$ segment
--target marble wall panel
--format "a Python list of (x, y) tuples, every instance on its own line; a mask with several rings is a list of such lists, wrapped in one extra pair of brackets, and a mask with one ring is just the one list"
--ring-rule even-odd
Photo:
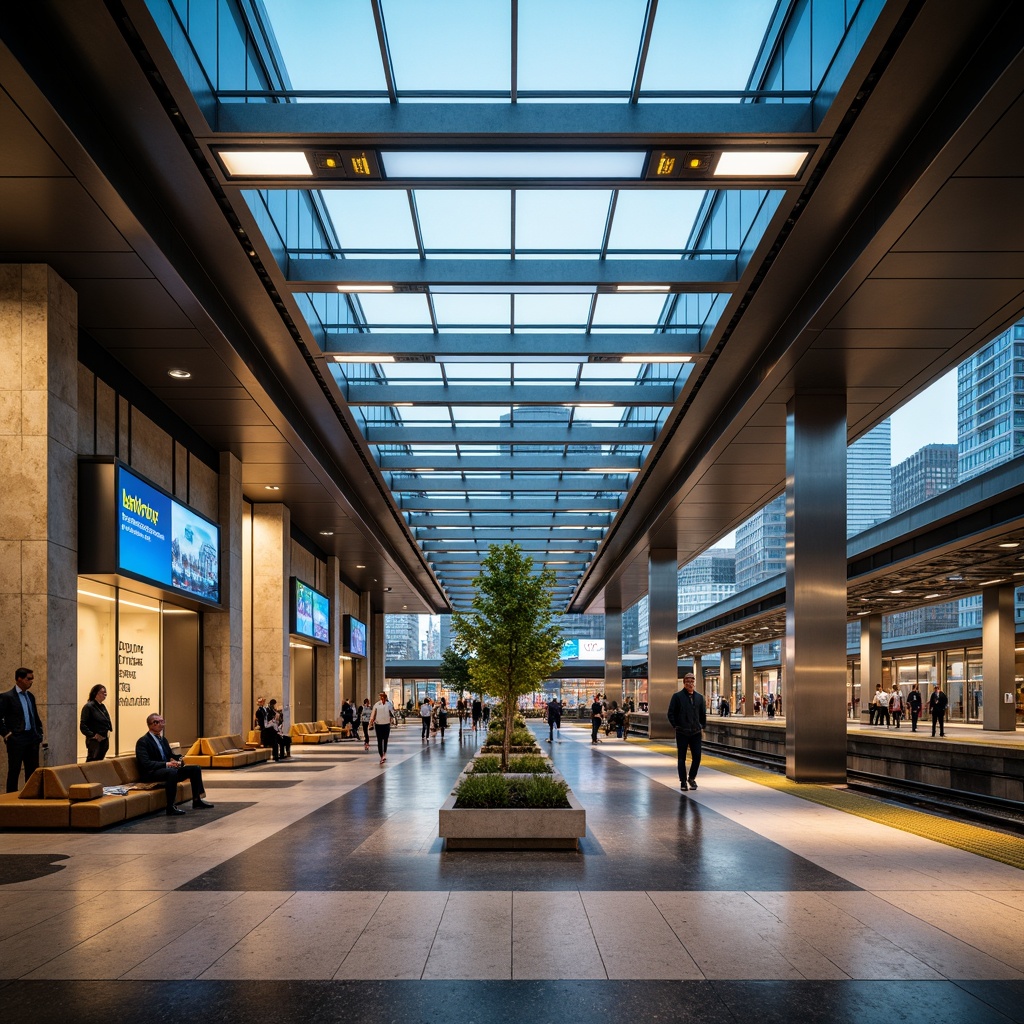
[(163, 489), (170, 491), (172, 486), (172, 441), (169, 435), (149, 418), (133, 407), (130, 413), (130, 463), (133, 468)]
[(189, 472), (189, 493), (188, 504), (204, 515), (214, 520), (218, 520), (219, 508), (219, 476), (218, 472), (196, 457), (191, 454)]
[(175, 441), (174, 446), (174, 486), (173, 490), (174, 496), (184, 503), (188, 503), (188, 467), (189, 453), (186, 447)]
[(78, 368), (78, 409), (77, 452), (82, 455), (95, 455), (96, 440), (95, 419), (96, 415), (95, 392), (96, 379), (94, 374), (79, 363)]
[(113, 389), (100, 379), (96, 386), (95, 417), (95, 454), (99, 456), (115, 457), (117, 453), (117, 420), (116, 409), (118, 398)]

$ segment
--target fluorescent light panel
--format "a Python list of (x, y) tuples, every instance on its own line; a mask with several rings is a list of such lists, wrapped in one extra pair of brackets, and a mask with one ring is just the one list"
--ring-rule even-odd
[(666, 293), (670, 291), (670, 286), (666, 284), (621, 284), (616, 286), (617, 293)]
[(395, 287), (391, 284), (338, 284), (336, 287), (339, 292), (350, 294), (357, 294), (362, 293), (366, 294), (377, 293), (393, 293)]
[(744, 150), (723, 152), (714, 171), (714, 177), (797, 177), (808, 155), (806, 151), (765, 150)]
[(244, 151), (236, 150), (220, 150), (219, 155), (229, 174), (234, 177), (311, 177), (313, 173), (305, 153), (301, 151), (283, 151), (261, 150)]
[(692, 361), (692, 356), (683, 354), (661, 355), (655, 355), (647, 354), (645, 355), (626, 355), (622, 356), (620, 361), (624, 363), (687, 363)]
[(393, 363), (396, 361), (394, 355), (344, 353), (333, 355), (332, 360), (339, 363)]
[(411, 151), (397, 150), (381, 152), (380, 156), (387, 177), (395, 179), (482, 179), (489, 180), (512, 179), (613, 179), (639, 180), (643, 175), (647, 156), (646, 151), (533, 152), (527, 151), (473, 152), (457, 151)]

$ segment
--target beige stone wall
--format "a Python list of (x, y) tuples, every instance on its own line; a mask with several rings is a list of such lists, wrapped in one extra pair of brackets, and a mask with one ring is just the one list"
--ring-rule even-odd
[(290, 666), (287, 582), (291, 572), (290, 512), (283, 504), (253, 504), (251, 521), (252, 537), (252, 594), (251, 598), (252, 644), (252, 687), (256, 696), (280, 694), (287, 709), (293, 704), (290, 681)]

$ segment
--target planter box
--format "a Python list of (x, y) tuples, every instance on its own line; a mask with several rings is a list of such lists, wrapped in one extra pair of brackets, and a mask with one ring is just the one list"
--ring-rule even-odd
[[(480, 849), (578, 849), (578, 839), (586, 834), (585, 810), (570, 789), (566, 794), (571, 807), (562, 809), (483, 809), (455, 807), (457, 789), (468, 774), (464, 771), (439, 812), (439, 836), (445, 840), (446, 848), (453, 850)], [(563, 782), (563, 777), (555, 770), (551, 777)]]
[[(530, 747), (524, 746), (511, 746), (509, 750), (510, 756), (517, 756), (525, 754), (529, 754), (542, 755), (543, 753), (539, 747), (535, 745)], [(480, 753), (486, 755), (502, 755), (502, 745), (483, 745), (480, 749)]]

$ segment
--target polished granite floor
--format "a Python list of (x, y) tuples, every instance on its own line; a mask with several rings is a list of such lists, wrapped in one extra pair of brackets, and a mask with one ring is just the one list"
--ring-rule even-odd
[(96, 835), (0, 833), (0, 1001), (11, 1021), (232, 1022), (258, 1015), (280, 1021), (549, 1021), (575, 1013), (597, 1021), (1024, 1021), (1024, 872), (713, 770), (702, 770), (700, 791), (680, 794), (673, 761), (642, 746), (610, 740), (593, 748), (584, 729), (563, 729), (552, 755), (588, 810), (588, 831), (578, 853), (446, 852), (437, 837), (437, 808), (476, 743), (472, 733), (423, 744), (409, 725), (395, 731), (387, 766), (356, 744), (297, 750), (295, 762), (207, 777), (216, 812), (153, 818)]

